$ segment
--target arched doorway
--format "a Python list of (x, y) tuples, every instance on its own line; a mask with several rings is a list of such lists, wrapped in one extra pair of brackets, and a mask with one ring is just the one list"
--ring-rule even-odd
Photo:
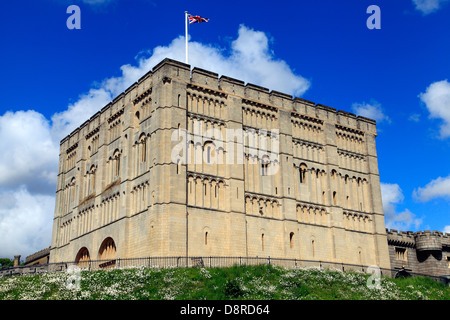
[(116, 262), (116, 246), (114, 241), (111, 237), (107, 237), (102, 243), (99, 250), (98, 255), (98, 260), (101, 260), (99, 266), (99, 267), (103, 268), (107, 267), (114, 266)]
[(404, 268), (400, 268), (395, 275), (395, 278), (407, 278), (411, 276), (411, 274)]
[(86, 247), (82, 247), (78, 252), (76, 256), (75, 261), (78, 267), (82, 268), (86, 268), (89, 267), (90, 260), (90, 256), (89, 251)]

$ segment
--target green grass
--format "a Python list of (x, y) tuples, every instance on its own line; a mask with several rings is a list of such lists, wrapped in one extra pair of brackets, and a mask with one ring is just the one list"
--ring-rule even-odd
[(322, 270), (314, 268), (306, 269), (287, 269), (264, 265), (257, 266), (237, 266), (226, 268), (175, 268), (169, 269), (151, 268), (117, 269), (98, 271), (81, 271), (79, 287), (70, 288), (74, 275), (65, 272), (44, 274), (32, 276), (17, 276), (6, 278), (0, 278), (0, 300), (56, 300), (93, 299), (136, 300), (146, 299), (159, 300), (184, 299), (199, 300), (247, 300), (295, 300), (299, 299), (312, 300), (414, 300), (450, 300), (450, 288), (429, 278), (417, 277), (403, 279), (381, 278), (379, 289), (368, 287), (368, 275), (363, 273)]

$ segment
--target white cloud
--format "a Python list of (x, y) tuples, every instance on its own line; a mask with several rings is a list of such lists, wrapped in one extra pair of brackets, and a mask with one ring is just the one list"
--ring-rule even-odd
[(448, 225), (444, 227), (443, 232), (444, 233), (449, 233), (450, 235), (450, 225)]
[[(264, 32), (256, 31), (241, 24), (238, 31), (238, 36), (231, 44), (230, 55), (224, 55), (224, 49), (193, 41), (189, 42), (189, 64), (193, 67), (197, 67), (215, 72), (221, 75), (232, 77), (251, 83), (296, 96), (302, 96), (309, 88), (311, 82), (292, 70), (285, 61), (276, 59), (269, 49), (269, 41)], [(122, 92), (166, 57), (185, 62), (185, 38), (181, 36), (176, 38), (167, 46), (159, 46), (153, 49), (149, 57), (140, 57), (136, 67), (129, 64), (120, 67), (122, 74), (118, 77), (109, 78), (101, 82), (97, 88), (93, 88), (86, 94), (82, 95), (77, 102), (69, 106), (67, 110), (52, 116), (54, 134), (60, 139), (67, 135), (110, 101)]]
[(442, 119), (443, 123), (440, 128), (440, 132), (441, 138), (445, 138), (450, 137), (450, 83), (446, 80), (435, 82), (428, 86), (425, 93), (421, 93), (419, 96), (420, 98), (425, 104), (427, 108), (430, 113), (430, 118), (435, 118)]
[(60, 144), (58, 142), (87, 120), (94, 114), (111, 101), (113, 97), (111, 93), (104, 88), (92, 89), (86, 94), (81, 95), (78, 101), (68, 106), (67, 110), (54, 114), (51, 119), (52, 121), (51, 134), (54, 139), (54, 142)]
[(55, 196), (32, 194), (28, 191), (24, 185), (16, 189), (0, 192), (0, 257), (7, 257), (11, 258), (16, 254), (22, 255), (21, 259), (25, 260), (26, 256), (49, 246), (51, 241), (52, 223), (55, 201)]
[[(307, 79), (295, 73), (288, 65), (285, 61), (276, 59), (269, 48), (269, 41), (264, 32), (256, 31), (245, 26), (241, 25), (238, 32), (238, 38), (231, 43), (230, 55), (224, 55), (225, 50), (196, 42), (189, 42), (189, 64), (218, 73), (220, 77), (221, 74), (266, 87), (272, 90), (276, 90), (298, 96), (303, 95), (305, 91), (309, 89), (310, 83)], [(129, 66), (124, 66), (123, 70), (129, 73), (135, 73), (140, 69), (144, 68), (145, 70), (159, 62), (166, 57), (185, 62), (185, 50), (184, 37), (178, 37), (171, 42), (168, 46), (161, 46), (154, 49), (151, 57), (147, 59), (141, 59), (138, 68), (134, 68)]]
[(389, 121), (389, 117), (384, 114), (380, 103), (374, 101), (370, 103), (362, 102), (364, 103), (353, 103), (352, 105), (352, 109), (355, 114), (371, 119), (378, 121), (376, 122)]
[(417, 113), (414, 113), (410, 115), (408, 119), (410, 121), (417, 122), (421, 121), (420, 120), (421, 115)]
[(395, 204), (401, 203), (403, 201), (404, 197), (401, 189), (398, 184), (381, 183), (381, 191), (382, 195), (383, 209), (388, 211), (390, 212), (395, 211)]
[(439, 177), (435, 179), (430, 182), (424, 187), (420, 187), (413, 191), (413, 196), (418, 200), (424, 202), (437, 198), (441, 198), (450, 199), (450, 176), (444, 177), (446, 178)]
[(429, 14), (438, 10), (449, 0), (413, 0), (416, 9), (420, 11), (425, 15)]
[[(41, 113), (30, 110), (26, 111), (8, 112), (0, 116), (0, 150), (5, 150), (0, 155), (0, 257), (18, 254), (27, 255), (50, 245), (56, 186), (56, 181), (60, 140), (78, 127), (166, 57), (184, 62), (184, 37), (177, 37), (166, 46), (159, 46), (151, 50), (148, 57), (139, 56), (136, 66), (128, 64), (121, 66), (121, 76), (107, 78), (92, 88), (87, 93), (81, 94), (76, 102), (67, 106), (66, 110), (54, 114), (49, 122)], [(269, 42), (266, 34), (241, 25), (236, 39), (232, 42), (229, 50), (197, 42), (190, 42), (189, 51), (191, 65), (245, 81), (290, 94), (300, 96), (309, 88), (310, 82), (293, 71), (285, 61), (277, 59), (269, 48)], [(84, 0), (92, 2), (103, 2), (95, 0)]]
[(41, 114), (31, 110), (26, 111), (7, 112), (2, 116), (0, 116), (0, 150), (4, 150), (0, 154), (0, 187), (7, 188), (16, 188), (21, 185), (26, 184), (30, 191), (42, 193), (54, 193), (56, 190), (55, 184), (58, 165), (59, 145), (55, 143), (51, 136), (49, 121)]
[(381, 191), (382, 195), (383, 209), (385, 216), (386, 228), (400, 230), (405, 231), (409, 231), (413, 228), (418, 229), (422, 222), (422, 219), (417, 218), (408, 208), (401, 212), (397, 212), (397, 205), (401, 203), (404, 198), (403, 193), (401, 189), (398, 184), (381, 183)]

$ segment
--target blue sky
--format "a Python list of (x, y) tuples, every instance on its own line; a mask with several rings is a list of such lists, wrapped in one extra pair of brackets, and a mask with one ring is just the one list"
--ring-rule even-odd
[[(217, 3), (213, 1), (87, 0), (23, 0), (0, 3), (0, 151), (0, 256), (27, 255), (50, 245), (59, 144), (60, 139), (83, 122), (166, 56), (184, 60), (184, 11), (210, 18), (210, 23), (190, 25), (190, 64), (336, 108), (377, 119), (378, 130), (377, 147), (386, 223), (388, 227), (400, 230), (434, 230), (450, 232), (449, 202), (450, 198), (450, 0), (342, 1), (323, 0), (309, 1), (229, 1)], [(81, 30), (69, 30), (66, 25), (68, 5), (78, 5), (81, 12)], [(373, 3), (381, 9), (381, 29), (369, 30), (365, 24), (370, 15), (365, 11)]]

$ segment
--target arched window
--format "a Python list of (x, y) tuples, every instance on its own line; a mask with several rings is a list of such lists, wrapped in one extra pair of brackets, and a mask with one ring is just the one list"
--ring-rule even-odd
[(75, 191), (76, 179), (74, 178), (73, 177), (70, 183), (70, 187), (71, 201), (73, 202), (75, 199)]
[(261, 160), (261, 176), (267, 176), (268, 174), (268, 170), (270, 161), (268, 156), (263, 156)]
[(140, 137), (139, 140), (140, 148), (140, 158), (141, 162), (146, 162), (147, 150), (147, 138), (144, 132)]
[(306, 182), (306, 174), (307, 166), (305, 164), (301, 164), (299, 168), (300, 178), (300, 183), (302, 184)]
[(89, 251), (86, 247), (82, 247), (78, 252), (76, 256), (75, 261), (80, 268), (87, 267), (89, 263), (90, 259), (90, 256)]
[(335, 190), (333, 193), (333, 205), (335, 205), (336, 207), (337, 203), (337, 193)]
[(292, 249), (294, 246), (294, 234), (292, 231), (289, 236), (290, 242), (290, 248)]
[(210, 164), (211, 162), (211, 156), (212, 150), (211, 146), (208, 145), (207, 148), (207, 164)]
[(259, 214), (261, 215), (264, 215), (264, 210), (266, 205), (263, 199), (259, 199), (259, 201), (257, 201), (259, 208), (258, 206), (259, 210)]
[(261, 237), (261, 241), (262, 251), (264, 251), (264, 233), (262, 233)]
[(89, 172), (89, 179), (88, 194), (90, 194), (94, 192), (95, 191), (96, 175), (96, 168), (94, 164), (90, 169)]
[(216, 163), (216, 148), (214, 144), (210, 141), (207, 142), (206, 141), (203, 147), (203, 159), (206, 164), (211, 164)]
[(208, 232), (205, 232), (205, 238), (204, 236), (205, 244), (206, 245), (208, 245)]
[(115, 177), (119, 177), (120, 173), (120, 154), (119, 150), (116, 150), (113, 155), (114, 171), (114, 175)]
[(114, 241), (111, 237), (107, 237), (102, 243), (99, 250), (98, 257), (99, 260), (112, 260), (116, 258), (116, 246)]

